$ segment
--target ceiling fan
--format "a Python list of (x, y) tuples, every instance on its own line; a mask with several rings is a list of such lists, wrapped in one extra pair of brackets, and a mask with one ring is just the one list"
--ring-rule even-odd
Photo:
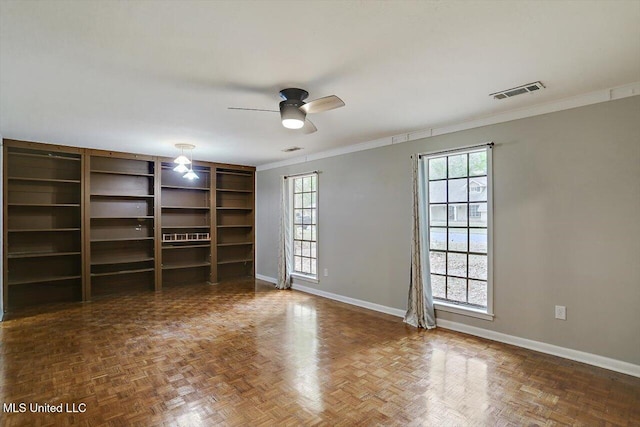
[(289, 129), (299, 129), (304, 127), (303, 131), (306, 133), (312, 133), (317, 131), (315, 125), (307, 118), (307, 114), (314, 114), (342, 107), (346, 104), (338, 97), (334, 95), (332, 95), (314, 100), (306, 103), (304, 101), (309, 95), (307, 91), (299, 88), (288, 88), (280, 91), (279, 95), (284, 100), (279, 103), (279, 110), (255, 109), (251, 108), (229, 107), (229, 109), (236, 110), (274, 112), (280, 112), (282, 122), (283, 126)]

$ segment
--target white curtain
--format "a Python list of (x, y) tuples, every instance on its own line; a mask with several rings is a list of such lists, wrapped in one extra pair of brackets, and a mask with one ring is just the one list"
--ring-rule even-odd
[(290, 180), (284, 175), (282, 178), (281, 176), (280, 213), (279, 242), (278, 255), (278, 275), (276, 287), (279, 289), (287, 289), (291, 288), (292, 255), (292, 240), (291, 211), (291, 204), (289, 186)]
[(413, 326), (430, 329), (436, 327), (433, 299), (430, 279), (428, 222), (427, 195), (427, 160), (421, 158), (418, 154), (411, 157), (413, 196), (411, 258), (411, 272), (408, 302), (408, 309), (403, 321)]

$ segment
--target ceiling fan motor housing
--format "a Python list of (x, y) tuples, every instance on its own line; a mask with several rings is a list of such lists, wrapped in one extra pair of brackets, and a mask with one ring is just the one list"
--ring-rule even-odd
[(304, 90), (295, 88), (289, 88), (280, 91), (280, 95), (283, 100), (279, 104), (282, 122), (285, 127), (293, 128), (293, 129), (302, 127), (306, 118), (306, 113), (299, 108), (305, 104), (303, 100), (308, 97), (308, 92)]

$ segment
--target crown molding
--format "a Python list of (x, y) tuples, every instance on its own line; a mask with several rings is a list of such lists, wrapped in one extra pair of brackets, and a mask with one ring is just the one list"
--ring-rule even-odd
[(509, 111), (445, 126), (414, 131), (338, 148), (323, 151), (305, 156), (260, 165), (256, 167), (256, 172), (337, 156), (425, 138), (506, 122), (575, 108), (624, 98), (633, 96), (640, 95), (640, 81), (629, 84), (588, 93), (533, 106)]

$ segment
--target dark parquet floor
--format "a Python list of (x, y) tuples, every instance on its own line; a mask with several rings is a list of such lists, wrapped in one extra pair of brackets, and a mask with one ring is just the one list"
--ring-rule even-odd
[(13, 315), (0, 325), (0, 403), (68, 404), (68, 409), (87, 409), (81, 413), (0, 413), (1, 425), (147, 426), (160, 425), (183, 426), (227, 425), (232, 426), (361, 426), (382, 425), (405, 426), (640, 425), (640, 379), (443, 329), (431, 331), (417, 330), (402, 323), (400, 319), (294, 291), (278, 291), (260, 281), (249, 280), (218, 285), (197, 285), (154, 292), (101, 298), (90, 303), (51, 305)]

